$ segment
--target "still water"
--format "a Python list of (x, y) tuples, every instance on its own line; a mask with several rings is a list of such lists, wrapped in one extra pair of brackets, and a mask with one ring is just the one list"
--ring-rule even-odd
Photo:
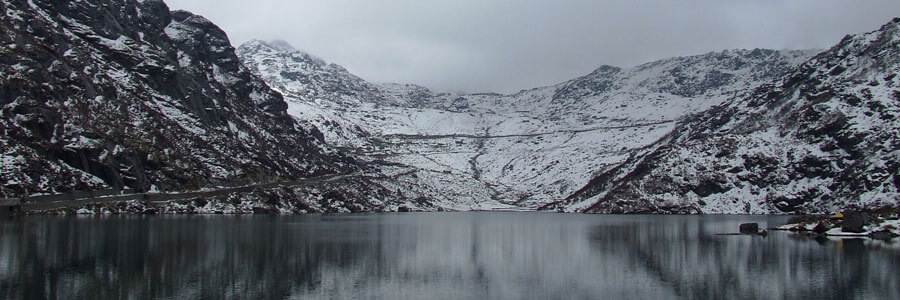
[(61, 298), (65, 299), (138, 298), (191, 299), (254, 298), (506, 299), (741, 298), (811, 298), (871, 298), (900, 299), (900, 248), (896, 244), (876, 244), (862, 240), (817, 240), (779, 232), (766, 237), (715, 235), (737, 230), (739, 223), (753, 221), (764, 227), (782, 224), (787, 217), (743, 216), (620, 216), (541, 213), (497, 213), (487, 212), (274, 216), (31, 217), (0, 220), (0, 298)]

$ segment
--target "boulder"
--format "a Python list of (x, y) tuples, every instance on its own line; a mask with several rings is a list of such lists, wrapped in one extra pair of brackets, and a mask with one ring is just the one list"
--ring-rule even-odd
[(826, 233), (830, 228), (831, 230), (831, 226), (823, 222), (819, 222), (813, 229), (813, 233), (814, 232), (818, 234), (822, 234)]
[(276, 210), (263, 207), (254, 207), (252, 208), (253, 214), (275, 214), (276, 212)]
[(758, 223), (744, 223), (740, 225), (739, 229), (741, 234), (757, 234), (759, 230), (759, 226)]
[(898, 237), (898, 235), (894, 233), (887, 230), (882, 230), (880, 231), (873, 232), (868, 235), (868, 236), (873, 239), (882, 240), (887, 241), (892, 239)]
[(404, 206), (400, 206), (399, 208), (398, 206), (397, 212), (410, 212), (410, 209), (408, 207)]
[(868, 217), (866, 213), (861, 211), (845, 211), (843, 220), (841, 228), (843, 232), (860, 233), (865, 232), (864, 226), (866, 225)]

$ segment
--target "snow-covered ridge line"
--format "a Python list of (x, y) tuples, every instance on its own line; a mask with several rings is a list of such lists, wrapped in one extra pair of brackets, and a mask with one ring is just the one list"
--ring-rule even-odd
[(279, 42), (253, 41), (235, 49), (223, 31), (205, 18), (182, 11), (169, 11), (162, 1), (71, 1), (30, 0), (0, 3), (8, 17), (0, 28), (0, 83), (4, 88), (0, 111), (0, 197), (129, 187), (141, 191), (185, 191), (224, 185), (298, 179), (365, 169), (367, 177), (326, 187), (277, 189), (253, 192), (247, 204), (226, 196), (214, 205), (242, 210), (255, 207), (300, 213), (307, 204), (319, 211), (358, 211), (406, 208), (417, 210), (529, 209), (550, 208), (565, 211), (679, 213), (791, 213), (830, 210), (848, 205), (885, 205), (898, 203), (900, 153), (897, 149), (898, 73), (897, 19), (873, 33), (851, 36), (813, 59), (811, 51), (731, 50), (661, 60), (627, 68), (602, 66), (587, 75), (557, 84), (508, 94), (487, 93), (462, 95), (435, 92), (412, 84), (372, 84), (344, 69)]
[(703, 113), (680, 125), (671, 136), (652, 151), (633, 156), (623, 164), (598, 175), (584, 190), (590, 191), (559, 202), (557, 208), (563, 209), (577, 203), (591, 202), (586, 210), (592, 212), (637, 212), (652, 207), (666, 212), (741, 213), (822, 213), (855, 206), (874, 208), (897, 205), (900, 200), (900, 151), (895, 147), (900, 141), (900, 124), (895, 121), (900, 111), (900, 37), (900, 17), (872, 32), (848, 36), (832, 48), (819, 54), (781, 78), (758, 87), (746, 95), (732, 99)]
[(238, 47), (238, 54), (248, 67), (284, 95), (290, 106), (289, 112), (302, 121), (313, 124), (322, 131), (326, 142), (356, 152), (363, 159), (377, 164), (387, 163), (400, 174), (398, 187), (415, 192), (422, 201), (433, 201), (449, 209), (509, 205), (533, 209), (564, 198), (588, 182), (595, 172), (620, 163), (634, 151), (655, 142), (675, 127), (675, 121), (693, 115), (777, 77), (812, 55), (813, 51), (734, 50), (668, 59), (624, 69), (606, 65), (585, 76), (551, 86), (531, 89), (508, 95), (489, 93), (462, 95), (435, 93), (420, 86), (396, 84), (371, 84), (339, 67), (290, 48), (286, 50), (262, 41), (253, 41)]

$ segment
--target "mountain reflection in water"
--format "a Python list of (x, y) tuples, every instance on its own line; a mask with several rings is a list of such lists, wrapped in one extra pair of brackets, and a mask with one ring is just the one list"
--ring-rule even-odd
[(477, 299), (616, 298), (898, 298), (900, 294), (900, 245), (877, 244), (859, 239), (817, 240), (780, 232), (771, 233), (768, 237), (715, 235), (735, 231), (741, 222), (760, 222), (763, 227), (782, 224), (787, 217), (743, 216), (620, 216), (541, 213), (493, 213), (486, 212), (277, 216), (33, 217), (0, 220), (0, 298), (228, 298), (346, 298), (421, 299), (460, 298)]

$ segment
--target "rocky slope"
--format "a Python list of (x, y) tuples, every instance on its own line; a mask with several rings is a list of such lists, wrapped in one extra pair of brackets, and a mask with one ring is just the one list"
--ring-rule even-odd
[[(13, 0), (1, 2), (0, 43), (0, 198), (86, 190), (130, 188), (139, 191), (180, 191), (320, 177), (316, 185), (287, 185), (200, 201), (174, 202), (152, 207), (140, 204), (94, 206), (93, 211), (232, 212), (338, 212), (396, 210), (401, 206), (422, 210), (457, 209), (548, 209), (591, 212), (714, 213), (821, 212), (852, 205), (874, 206), (898, 203), (898, 101), (898, 19), (876, 32), (848, 37), (837, 46), (814, 57), (817, 51), (733, 50), (667, 59), (628, 68), (603, 66), (581, 78), (511, 94), (450, 95), (413, 85), (372, 83), (281, 42), (251, 41), (235, 50), (222, 30), (202, 17), (183, 11), (170, 11), (160, 0), (90, 1)], [(349, 174), (335, 181), (324, 181), (320, 175)]]
[(900, 203), (900, 152), (900, 77), (900, 17), (875, 31), (846, 37), (837, 45), (806, 62), (779, 80), (760, 86), (747, 96), (742, 96), (688, 119), (660, 141), (632, 154), (627, 161), (596, 176), (588, 185), (553, 207), (564, 210), (610, 213), (622, 212), (673, 213), (823, 213), (851, 206), (875, 207)]
[(676, 120), (718, 104), (757, 85), (777, 78), (815, 53), (811, 51), (735, 50), (662, 60), (626, 69), (604, 66), (589, 74), (557, 85), (532, 89), (509, 95), (493, 94), (455, 95), (436, 93), (414, 85), (382, 84), (369, 83), (339, 67), (277, 42), (252, 41), (238, 47), (238, 54), (247, 66), (285, 96), (291, 114), (322, 129), (326, 142), (354, 150), (363, 159), (381, 164), (383, 170), (393, 175), (393, 185), (420, 198), (451, 209), (478, 209), (500, 207), (532, 209), (563, 198), (585, 185), (595, 172), (621, 163), (635, 150), (651, 144), (673, 129)]
[(358, 170), (357, 163), (324, 146), (317, 128), (299, 125), (286, 111), (287, 106), (282, 97), (244, 67), (238, 59), (225, 33), (205, 18), (182, 11), (172, 11), (160, 0), (124, 1), (75, 1), (14, 0), (0, 2), (3, 14), (0, 20), (0, 142), (0, 197), (15, 197), (43, 193), (61, 193), (75, 190), (130, 188), (140, 191), (169, 191), (300, 178)]

